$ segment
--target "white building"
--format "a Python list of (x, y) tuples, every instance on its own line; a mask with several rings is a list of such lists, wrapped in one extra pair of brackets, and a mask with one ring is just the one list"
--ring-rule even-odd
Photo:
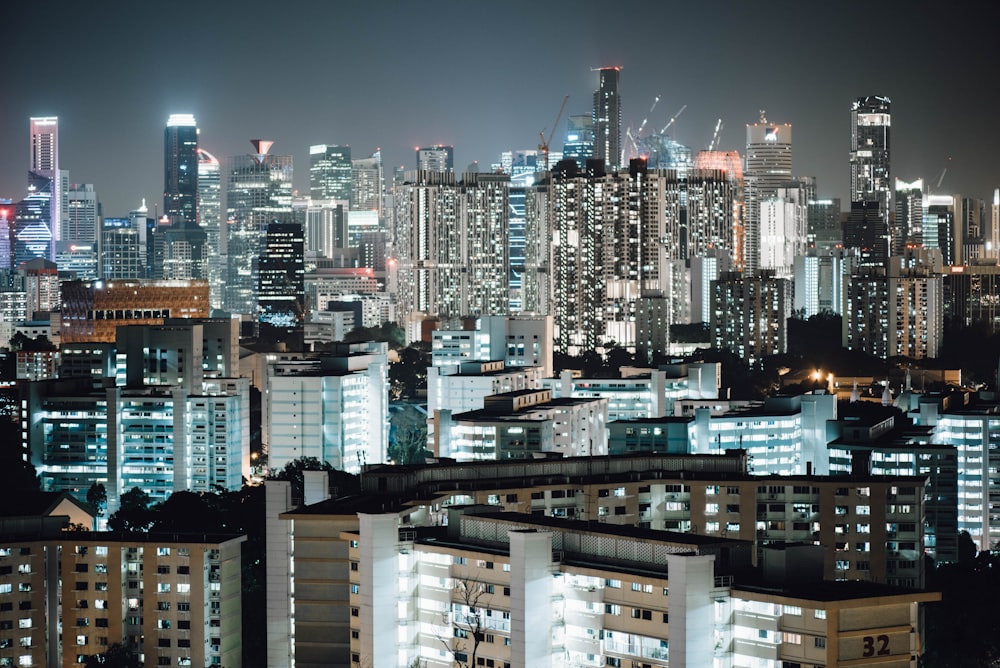
[(551, 316), (520, 315), (516, 316), (483, 316), (469, 322), (470, 328), (437, 330), (432, 333), (432, 364), (436, 367), (456, 367), (464, 362), (475, 361), (483, 362), (502, 360), (507, 367), (538, 367), (543, 376), (552, 376), (553, 321)]
[(314, 457), (344, 471), (358, 473), (363, 465), (385, 462), (388, 443), (388, 368), (386, 343), (341, 344), (332, 354), (320, 357), (286, 361), (274, 360), (267, 363), (262, 412), (262, 429), (264, 433), (270, 470), (278, 470), (297, 458)]
[(553, 399), (551, 390), (527, 389), (486, 397), (483, 409), (454, 415), (447, 411), (438, 410), (434, 416), (432, 449), (437, 456), (466, 460), (481, 460), (530, 457), (546, 453), (557, 453), (567, 456), (602, 455), (607, 453), (607, 400), (602, 398), (586, 399)]

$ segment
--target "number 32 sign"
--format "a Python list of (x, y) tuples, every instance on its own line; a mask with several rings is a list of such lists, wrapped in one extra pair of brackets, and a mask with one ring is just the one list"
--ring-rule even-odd
[(889, 645), (889, 636), (883, 634), (876, 636), (865, 636), (862, 638), (863, 642), (863, 657), (884, 656), (890, 654)]

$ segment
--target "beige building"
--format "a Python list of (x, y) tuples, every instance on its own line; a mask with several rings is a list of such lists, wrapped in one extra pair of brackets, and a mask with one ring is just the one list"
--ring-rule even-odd
[(241, 536), (189, 536), (145, 534), (128, 535), (61, 530), (67, 523), (68, 516), (1, 521), (5, 538), (0, 541), (0, 666), (73, 666), (117, 643), (135, 646), (144, 666), (241, 666), (242, 657), (241, 592)]

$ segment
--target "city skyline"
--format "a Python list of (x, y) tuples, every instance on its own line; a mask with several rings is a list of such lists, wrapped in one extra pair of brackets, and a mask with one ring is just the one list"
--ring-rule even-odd
[[(171, 113), (192, 113), (202, 128), (198, 143), (220, 158), (250, 153), (248, 139), (272, 138), (279, 153), (295, 156), (295, 188), (308, 193), (308, 149), (317, 143), (348, 144), (360, 156), (381, 148), (385, 165), (413, 167), (415, 146), (454, 145), (456, 172), (475, 160), (486, 171), (503, 150), (536, 148), (539, 130), (550, 131), (563, 96), (571, 96), (551, 143), (561, 150), (568, 116), (590, 112), (598, 80), (594, 67), (621, 66), (622, 128), (660, 129), (682, 105), (689, 105), (671, 129), (675, 139), (697, 150), (708, 145), (718, 118), (724, 119), (720, 148), (744, 151), (744, 130), (764, 109), (772, 122), (793, 124), (796, 137), (794, 174), (817, 176), (819, 195), (849, 201), (850, 104), (861, 95), (885, 95), (893, 101), (893, 176), (935, 184), (947, 166), (940, 190), (987, 199), (998, 182), (991, 156), (1000, 150), (1000, 137), (989, 131), (989, 111), (998, 93), (980, 86), (989, 57), (986, 41), (972, 37), (956, 50), (938, 36), (942, 10), (927, 3), (909, 6), (904, 17), (890, 8), (864, 6), (871, 24), (884, 32), (874, 46), (852, 50), (857, 28), (852, 5), (811, 8), (808, 13), (792, 3), (774, 3), (764, 8), (733, 3), (709, 11), (685, 6), (648, 5), (609, 21), (603, 4), (508, 4), (500, 8), (468, 8), (451, 1), (411, 7), (366, 7), (293, 3), (284, 14), (250, 8), (236, 15), (222, 7), (178, 3), (176, 12), (154, 18), (142, 6), (110, 1), (83, 13), (53, 9), (53, 28), (72, 23), (58, 49), (35, 50), (28, 31), (12, 31), (9, 53), (32, 54), (32, 68), (21, 67), (10, 57), (0, 67), (0, 76), (11, 92), (0, 120), (0, 196), (21, 199), (26, 191), (29, 116), (60, 116), (60, 165), (75, 183), (94, 183), (106, 215), (123, 216), (144, 197), (153, 204), (162, 196), (162, 131)], [(966, 91), (974, 103), (950, 105), (944, 115), (935, 90)], [(165, 58), (157, 45), (168, 36), (200, 46)], [(29, 8), (14, 5), (2, 10), (10, 25), (26, 25)], [(637, 25), (655, 26), (647, 38), (637, 34)], [(257, 16), (269, 16), (263, 34)], [(333, 37), (325, 26), (342, 25)]]

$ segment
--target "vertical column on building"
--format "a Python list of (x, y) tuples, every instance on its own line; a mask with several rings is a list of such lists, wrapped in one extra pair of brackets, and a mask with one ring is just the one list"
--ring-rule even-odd
[(551, 533), (526, 530), (509, 532), (511, 569), (510, 576), (511, 593), (510, 600), (511, 632), (511, 665), (527, 668), (539, 668), (551, 665), (552, 653), (552, 603), (551, 599), (552, 581), (551, 569), (552, 553)]
[(278, 515), (292, 509), (290, 482), (269, 480), (265, 486), (265, 536), (267, 572), (266, 577), (266, 614), (267, 624), (266, 639), (267, 657), (266, 666), (294, 666), (294, 610), (291, 561), (293, 556), (292, 522), (280, 519)]
[(669, 659), (671, 668), (711, 668), (713, 664), (714, 640), (714, 622), (711, 592), (714, 582), (714, 555), (667, 555), (669, 586)]
[(360, 527), (360, 613), (362, 665), (370, 665), (374, 668), (396, 668), (399, 664), (397, 646), (397, 589), (399, 574), (398, 537), (398, 518), (396, 514), (382, 514), (376, 515), (359, 513)]

